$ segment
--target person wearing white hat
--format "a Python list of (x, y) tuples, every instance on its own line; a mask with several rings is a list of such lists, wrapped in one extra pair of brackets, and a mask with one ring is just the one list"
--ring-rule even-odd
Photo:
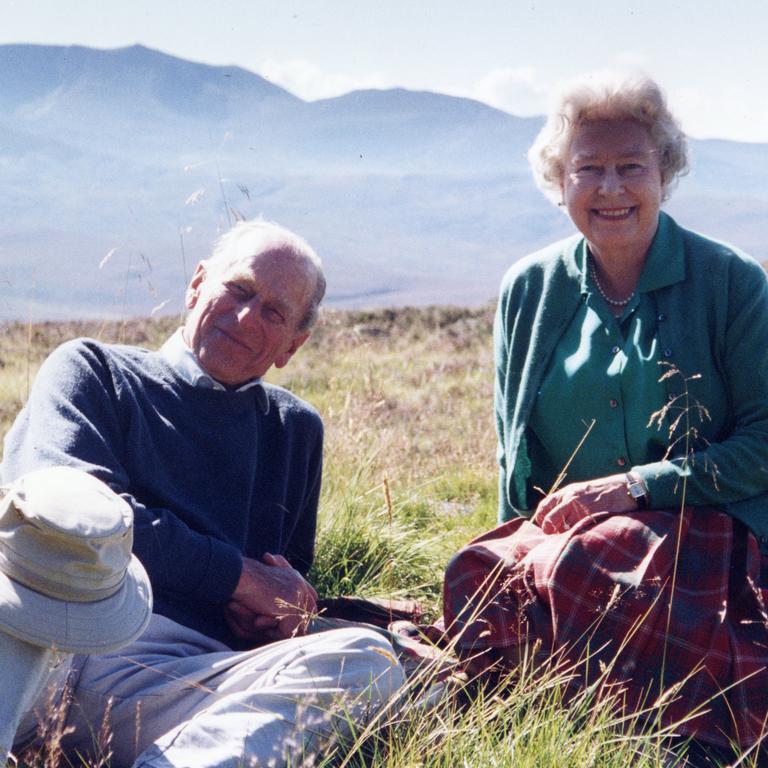
[(321, 476), (323, 427), (317, 411), (293, 394), (261, 381), (270, 366), (284, 367), (308, 338), (326, 287), (320, 260), (305, 241), (276, 224), (260, 221), (240, 223), (218, 241), (212, 256), (198, 265), (186, 291), (187, 316), (182, 327), (157, 351), (81, 339), (61, 345), (40, 368), (27, 403), (6, 436), (1, 474), (5, 483), (41, 466), (70, 465), (101, 479), (128, 503), (135, 517), (134, 552), (146, 568), (152, 585), (155, 613), (145, 634), (124, 650), (75, 657), (65, 749), (87, 755), (107, 709), (112, 733), (112, 766), (215, 766), (298, 763), (343, 724), (335, 711), (354, 721), (368, 718), (385, 704), (403, 682), (403, 672), (388, 642), (370, 629), (351, 628), (307, 634), (318, 597), (306, 577), (312, 562)]
[(0, 760), (6, 760), (22, 716), (34, 703), (52, 674), (61, 682), (72, 653), (98, 653), (119, 649), (137, 638), (150, 621), (152, 601), (148, 576), (137, 558), (131, 554), (133, 517), (129, 505), (100, 480), (71, 467), (50, 467), (28, 473), (0, 491), (0, 690)]

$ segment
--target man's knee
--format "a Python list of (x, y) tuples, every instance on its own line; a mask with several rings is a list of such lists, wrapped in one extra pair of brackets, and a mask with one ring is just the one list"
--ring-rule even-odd
[(404, 672), (391, 645), (384, 636), (375, 630), (361, 627), (350, 627), (321, 633), (327, 636), (327, 647), (332, 647), (341, 658), (340, 663), (342, 679), (338, 682), (344, 687), (360, 690), (370, 689), (372, 697), (385, 701), (402, 686), (405, 680)]

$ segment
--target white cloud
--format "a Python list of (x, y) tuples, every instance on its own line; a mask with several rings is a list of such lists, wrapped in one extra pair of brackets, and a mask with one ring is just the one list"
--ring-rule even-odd
[(491, 70), (475, 83), (468, 95), (495, 107), (519, 116), (541, 115), (546, 112), (548, 102), (549, 88), (539, 81), (534, 67), (524, 66), (515, 68), (502, 68)]
[(679, 87), (668, 90), (668, 100), (673, 112), (680, 121), (684, 131), (697, 138), (725, 138), (738, 141), (768, 142), (768, 106), (759, 103), (748, 92), (733, 92), (717, 95), (717, 108), (713, 108), (713, 98), (711, 89), (692, 87)]
[(337, 96), (359, 89), (395, 87), (394, 85), (378, 74), (368, 74), (355, 76), (346, 74), (327, 72), (308, 60), (298, 59), (279, 61), (268, 58), (258, 69), (260, 75), (305, 100), (309, 101)]

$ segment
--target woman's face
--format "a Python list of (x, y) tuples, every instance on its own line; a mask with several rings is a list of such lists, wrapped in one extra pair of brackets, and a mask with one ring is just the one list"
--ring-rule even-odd
[(646, 126), (631, 120), (585, 122), (576, 128), (566, 155), (562, 184), (563, 199), (571, 219), (587, 240), (594, 254), (605, 258), (643, 256), (650, 246), (656, 231), (663, 194), (663, 186), (657, 152)]

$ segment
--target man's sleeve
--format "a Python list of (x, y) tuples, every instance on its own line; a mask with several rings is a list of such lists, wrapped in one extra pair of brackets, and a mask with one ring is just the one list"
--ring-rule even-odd
[(120, 407), (119, 387), (105, 358), (94, 344), (80, 340), (66, 343), (52, 353), (38, 372), (29, 399), (6, 436), (2, 469), (2, 481), (9, 482), (26, 472), (46, 466), (65, 465), (80, 469), (101, 479), (128, 502), (134, 511), (134, 551), (147, 569), (153, 588), (212, 602), (223, 602), (229, 599), (241, 574), (242, 557), (235, 547), (192, 530), (172, 510), (147, 507), (130, 492), (135, 480), (128, 477), (123, 459), (130, 425), (130, 406)]
[(286, 558), (305, 577), (314, 561), (314, 552), (317, 524), (317, 518), (322, 476), (323, 448), (323, 425), (319, 415), (311, 411), (308, 427), (305, 431), (307, 435), (306, 458), (302, 461), (295, 462), (295, 466), (306, 467), (306, 477), (301, 479), (301, 484), (306, 489), (296, 524), (287, 544), (285, 554)]

